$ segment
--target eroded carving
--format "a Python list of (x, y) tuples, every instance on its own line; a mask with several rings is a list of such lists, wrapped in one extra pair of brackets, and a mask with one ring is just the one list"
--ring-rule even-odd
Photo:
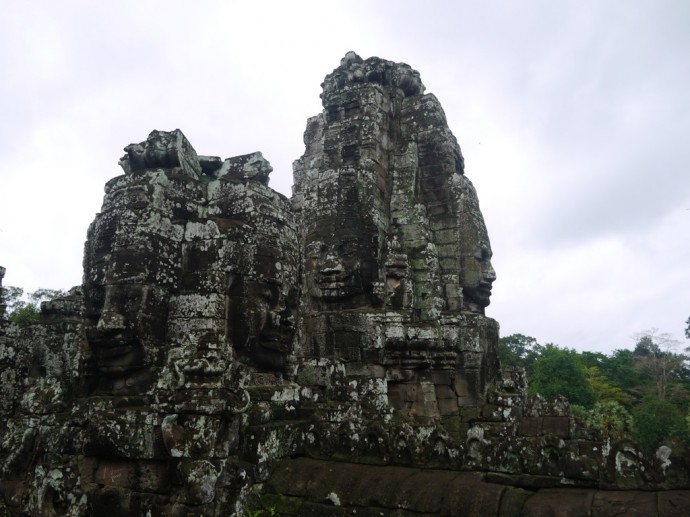
[[(393, 484), (405, 467), (434, 468), (432, 477), (450, 482), (441, 470), (477, 470), (458, 484), (473, 498), (479, 486), (486, 490), (487, 507), (523, 507), (527, 491), (505, 486), (628, 489), (682, 488), (690, 485), (690, 470), (679, 460), (684, 454), (667, 447), (650, 461), (631, 443), (605, 444), (595, 431), (577, 428), (565, 399), (526, 398), (527, 381), (522, 370), (501, 371), (497, 355), (498, 323), (485, 315), (496, 274), (491, 264), (491, 246), (475, 189), (465, 174), (463, 156), (437, 99), (426, 92), (418, 73), (409, 66), (349, 52), (323, 83), (323, 112), (309, 119), (304, 136), (305, 154), (294, 163), (295, 191), (291, 201), (267, 187), (271, 164), (258, 152), (226, 159), (198, 155), (181, 131), (153, 131), (144, 142), (128, 145), (120, 162), (125, 174), (108, 182), (102, 208), (89, 229), (85, 248), (83, 286), (43, 306), (40, 324), (23, 330), (10, 326), (0, 334), (1, 398), (0, 403), (0, 513), (11, 515), (241, 515), (254, 489), (271, 491), (282, 483), (268, 475), (305, 478), (304, 468), (340, 472), (317, 461), (337, 459), (355, 476), (384, 476), (385, 465), (394, 465)], [(421, 514), (440, 511), (441, 505), (410, 498), (419, 488), (412, 482), (388, 488), (394, 502)], [(318, 512), (324, 498), (281, 512)], [(308, 482), (320, 494), (329, 476), (320, 474)], [(327, 500), (362, 506), (328, 490)], [(291, 492), (290, 501), (298, 506), (311, 495)], [(480, 481), (493, 475), (501, 486)], [(310, 455), (308, 462), (287, 459)]]

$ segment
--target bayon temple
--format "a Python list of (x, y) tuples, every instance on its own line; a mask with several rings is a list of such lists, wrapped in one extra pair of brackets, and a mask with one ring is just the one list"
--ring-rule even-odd
[(226, 159), (198, 154), (181, 131), (153, 131), (143, 142), (129, 145), (119, 163), (124, 173), (106, 183), (103, 205), (86, 233), (83, 284), (42, 306), (40, 323), (21, 328), (3, 321), (0, 333), (0, 516), (145, 516), (298, 515), (506, 515), (681, 515), (690, 512), (690, 459), (687, 452), (665, 448), (650, 456), (629, 440), (612, 441), (574, 421), (567, 399), (528, 398), (523, 370), (502, 370), (498, 357), (499, 324), (485, 314), (497, 276), (491, 264), (492, 250), (476, 191), (465, 172), (462, 153), (435, 95), (426, 93), (418, 72), (407, 65), (348, 53), (323, 82), (322, 112), (306, 121), (304, 154), (294, 162), (294, 193), (290, 200), (268, 187), (271, 165), (260, 152)]

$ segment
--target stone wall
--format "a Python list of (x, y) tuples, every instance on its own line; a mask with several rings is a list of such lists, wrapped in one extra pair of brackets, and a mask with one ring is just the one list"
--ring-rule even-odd
[(252, 500), (254, 510), (274, 511), (277, 516), (346, 516), (355, 515), (395, 517), (440, 515), (447, 516), (474, 516), (499, 515), (504, 517), (560, 515), (607, 517), (614, 515), (642, 515), (652, 517), (686, 515), (690, 509), (690, 490), (672, 490), (659, 492), (635, 490), (628, 491), (563, 488), (526, 489), (513, 486), (483, 473), (401, 467), (384, 467), (299, 458), (281, 462), (273, 472), (260, 499)]

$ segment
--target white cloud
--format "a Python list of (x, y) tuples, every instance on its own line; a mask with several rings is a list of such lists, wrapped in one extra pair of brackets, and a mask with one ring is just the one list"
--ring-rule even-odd
[(428, 91), (438, 95), (465, 155), (468, 175), (476, 186), (492, 239), (499, 278), (489, 312), (501, 322), (504, 332), (519, 332), (567, 346), (605, 350), (629, 345), (628, 336), (652, 326), (681, 337), (683, 321), (690, 315), (689, 276), (690, 182), (686, 181), (690, 150), (685, 141), (690, 130), (690, 35), (687, 29), (690, 5), (685, 1), (637, 2), (442, 2), (425, 5), (406, 0), (391, 4), (383, 2), (204, 2), (196, 4), (152, 0), (103, 3), (84, 1), (8, 2), (0, 20), (2, 202), (0, 206), (0, 263), (8, 268), (6, 283), (27, 287), (68, 287), (80, 280), (82, 246), (88, 224), (101, 203), (104, 181), (120, 173), (116, 163), (125, 145), (145, 139), (151, 129), (182, 129), (200, 154), (231, 156), (261, 150), (274, 167), (270, 186), (290, 195), (291, 164), (303, 151), (302, 135), (307, 118), (320, 111), (319, 84), (348, 50), (408, 63), (420, 71)]

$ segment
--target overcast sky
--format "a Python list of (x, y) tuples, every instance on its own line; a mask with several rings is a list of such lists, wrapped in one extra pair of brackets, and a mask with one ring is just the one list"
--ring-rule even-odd
[(270, 186), (290, 196), (293, 161), (302, 154), (306, 119), (320, 112), (320, 83), (348, 51), (407, 63), (419, 71), (428, 92), (439, 97), (465, 157), (467, 175), (475, 184), (491, 238), (498, 277), (488, 314), (501, 322), (502, 334), (521, 333), (564, 346), (603, 352), (635, 346), (631, 335), (656, 326), (689, 346), (682, 333), (690, 308), (690, 1), (673, 1), (404, 1), (176, 1), (4, 0), (0, 22), (0, 265), (7, 267), (5, 286), (65, 288), (81, 283), (81, 259), (87, 227), (102, 204), (104, 182), (122, 173), (117, 164), (124, 145), (144, 140), (151, 130), (182, 129), (199, 154), (228, 157), (260, 150), (274, 166)]

